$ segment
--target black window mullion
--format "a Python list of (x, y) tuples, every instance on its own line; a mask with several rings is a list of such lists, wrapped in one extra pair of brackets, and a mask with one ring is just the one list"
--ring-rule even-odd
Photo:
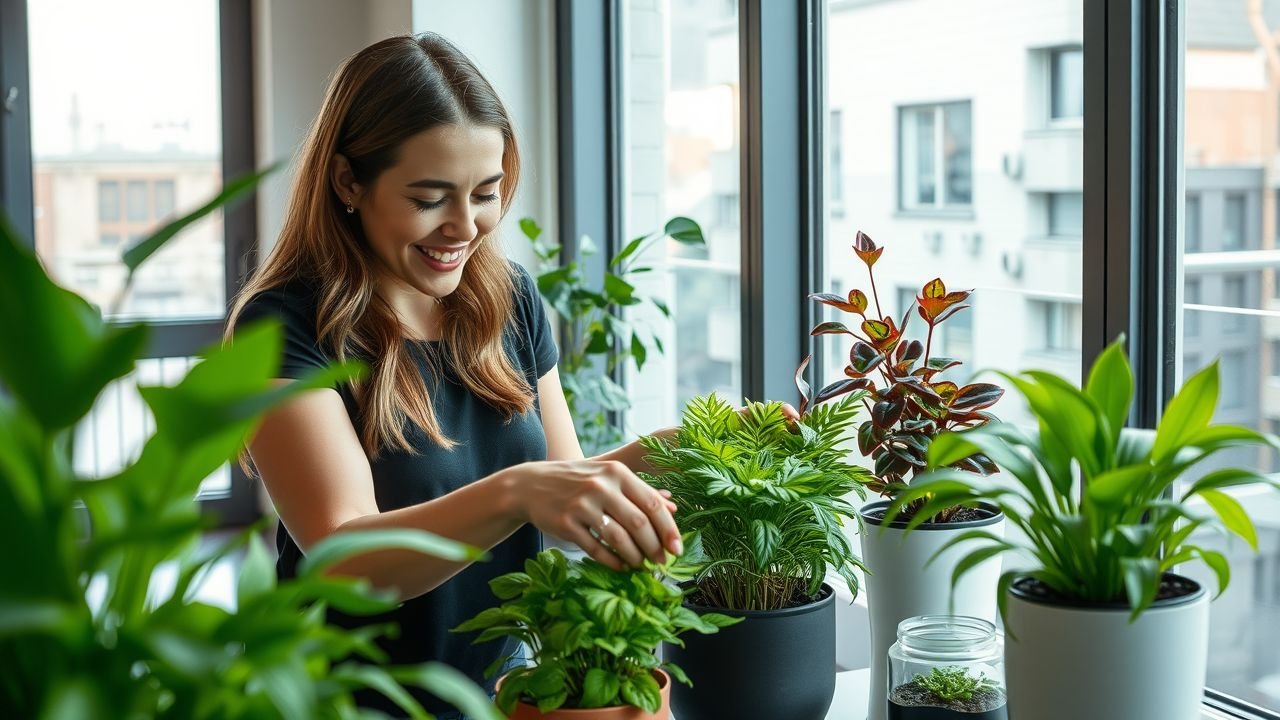
[(766, 0), (743, 0), (740, 5), (741, 150), (742, 224), (742, 393), (751, 400), (788, 399), (796, 394), (792, 380), (795, 368), (811, 347), (806, 325), (814, 315), (805, 296), (812, 287), (822, 217), (821, 176), (821, 85), (811, 70), (819, 61), (813, 52), (821, 46), (821, 5), (813, 0), (791, 3)]
[(26, 0), (0, 0), (0, 207), (21, 237), (34, 246), (33, 178), (30, 125), (30, 102), (27, 9)]

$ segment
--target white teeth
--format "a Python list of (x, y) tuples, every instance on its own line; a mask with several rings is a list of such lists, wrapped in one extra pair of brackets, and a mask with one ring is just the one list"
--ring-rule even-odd
[(460, 259), (463, 255), (463, 251), (458, 251), (450, 253), (442, 252), (428, 248), (420, 248), (420, 250), (430, 257), (444, 263), (453, 263)]

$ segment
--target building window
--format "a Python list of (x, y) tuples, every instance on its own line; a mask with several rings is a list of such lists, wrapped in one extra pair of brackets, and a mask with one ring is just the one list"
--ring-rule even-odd
[(1049, 235), (1055, 237), (1067, 237), (1078, 238), (1082, 236), (1083, 214), (1083, 193), (1051, 193), (1047, 195), (1048, 223)]
[(842, 204), (844, 199), (843, 178), (843, 118), (841, 109), (832, 109), (829, 115), (829, 128), (827, 145), (829, 154), (828, 165), (828, 186), (829, 198), (835, 206), (833, 211)]
[(1280, 340), (1274, 340), (1269, 341), (1270, 359), (1270, 374), (1272, 378), (1280, 378)]
[(1221, 404), (1224, 409), (1233, 408), (1242, 408), (1245, 404), (1245, 395), (1244, 388), (1248, 379), (1245, 376), (1245, 354), (1239, 350), (1222, 353), (1220, 365)]
[(735, 193), (721, 193), (716, 195), (716, 217), (718, 226), (727, 227), (737, 227), (741, 221), (739, 195)]
[(952, 103), (899, 108), (899, 153), (900, 205), (904, 210), (967, 209), (972, 205), (972, 147), (971, 102)]
[(1201, 251), (1201, 203), (1198, 195), (1188, 195), (1185, 200), (1184, 237), (1185, 243), (1185, 251), (1189, 253)]
[(1051, 120), (1078, 119), (1083, 117), (1083, 52), (1081, 48), (1066, 48), (1053, 51), (1051, 58)]
[(1184, 297), (1184, 337), (1196, 337), (1200, 331), (1200, 317), (1202, 310), (1186, 309), (1186, 305), (1198, 305), (1202, 302), (1201, 295), (1201, 280), (1197, 278), (1187, 278), (1185, 282)]
[(1245, 211), (1246, 207), (1245, 196), (1239, 193), (1227, 194), (1224, 200), (1223, 214), (1222, 250), (1238, 250), (1245, 248), (1245, 233), (1246, 225)]
[(144, 222), (149, 220), (147, 190), (147, 183), (140, 181), (128, 181), (126, 192), (127, 220), (131, 222)]
[(117, 181), (99, 181), (98, 186), (99, 222), (118, 222), (120, 218), (120, 187)]
[(99, 236), (99, 244), (105, 247), (117, 247), (120, 243), (120, 235), (116, 233), (101, 233)]
[(175, 208), (175, 184), (173, 180), (161, 180), (155, 182), (153, 186), (154, 198), (154, 210), (156, 218), (165, 218), (172, 214)]
[(1082, 315), (1080, 303), (1039, 300), (1030, 300), (1030, 337), (1039, 339), (1039, 350), (1051, 352), (1079, 352), (1081, 348), (1082, 328)]
[[(1246, 307), (1246, 277), (1242, 275), (1230, 275), (1223, 278), (1223, 307), (1229, 309), (1241, 309)], [(1226, 313), (1222, 325), (1224, 332), (1237, 333), (1242, 332), (1245, 327), (1246, 316), (1235, 313)]]

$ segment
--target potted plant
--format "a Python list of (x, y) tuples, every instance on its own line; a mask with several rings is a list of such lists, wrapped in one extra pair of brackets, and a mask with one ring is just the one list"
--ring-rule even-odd
[[(269, 323), (245, 330), (231, 346), (211, 348), (177, 385), (138, 388), (154, 419), (154, 429), (135, 460), (108, 477), (85, 477), (73, 463), (76, 432), (105, 388), (133, 373), (146, 346), (149, 328), (143, 323), (112, 324), (83, 298), (55, 284), (0, 213), (0, 543), (8, 549), (0, 601), (0, 703), (9, 718), (332, 718), (356, 716), (353, 692), (367, 689), (385, 694), (407, 712), (422, 718), (426, 713), (407, 688), (422, 688), (449, 699), (474, 718), (498, 717), (485, 692), (454, 669), (435, 663), (409, 667), (381, 667), (352, 660), (385, 658), (374, 643), (387, 629), (352, 633), (325, 623), (326, 606), (356, 614), (373, 614), (396, 606), (394, 594), (375, 591), (364, 581), (326, 575), (325, 570), (351, 554), (382, 548), (404, 548), (457, 560), (477, 558), (477, 550), (421, 532), (340, 533), (314, 546), (298, 578), (277, 584), (271, 561), (253, 526), (210, 552), (199, 549), (209, 522), (194, 500), (201, 481), (237, 454), (263, 412), (301, 391), (351, 377), (359, 368), (339, 365), (283, 387), (273, 387), (283, 338), (278, 325)], [(235, 181), (203, 208), (160, 229), (124, 254), (130, 275), (182, 228), (252, 189), (263, 173)], [(200, 600), (195, 592), (218, 560), (246, 547), (232, 609)], [(163, 564), (176, 570), (172, 591), (165, 592), (156, 571)]]
[[(914, 303), (898, 321), (881, 310), (873, 268), (883, 252), (868, 235), (859, 231), (852, 249), (868, 271), (870, 294), (855, 288), (845, 298), (832, 294), (812, 294), (814, 300), (861, 319), (856, 329), (839, 322), (823, 322), (814, 327), (810, 335), (846, 335), (853, 338), (844, 379), (826, 386), (813, 397), (815, 404), (854, 390), (862, 392), (870, 415), (858, 428), (858, 449), (873, 462), (874, 481), (868, 486), (889, 499), (866, 504), (860, 509), (862, 557), (868, 569), (867, 596), (871, 642), (870, 720), (882, 720), (886, 717), (887, 668), (886, 653), (895, 640), (899, 623), (912, 616), (954, 614), (994, 620), (996, 607), (989, 590), (999, 576), (999, 561), (988, 562), (958, 586), (950, 603), (950, 577), (961, 556), (958, 552), (945, 553), (926, 568), (926, 563), (953, 537), (979, 527), (1000, 535), (1004, 520), (995, 506), (944, 506), (920, 517), (921, 502), (904, 507), (905, 516), (917, 516), (922, 532), (904, 538), (902, 522), (885, 523), (883, 517), (890, 500), (906, 488), (926, 464), (926, 454), (933, 439), (943, 432), (980, 427), (993, 417), (986, 411), (1003, 396), (1003, 388), (985, 382), (960, 386), (941, 375), (961, 362), (934, 354), (935, 331), (943, 322), (965, 309), (971, 291), (949, 291), (939, 277), (924, 284)], [(983, 476), (996, 468), (981, 453), (954, 459), (955, 468)], [(926, 325), (924, 343), (905, 335), (914, 314)], [(803, 397), (808, 386), (800, 379), (808, 360), (796, 375)]]
[[(1012, 425), (996, 423), (963, 434), (939, 436), (929, 451), (930, 472), (895, 499), (889, 517), (923, 501), (921, 515), (949, 505), (997, 504), (1024, 536), (1015, 542), (977, 529), (956, 540), (957, 544), (972, 543), (955, 575), (961, 576), (978, 561), (1011, 551), (1035, 561), (1025, 570), (1004, 572), (997, 587), (1006, 629), (1005, 665), (1010, 716), (1055, 720), (1102, 717), (1191, 720), (1200, 718), (1206, 667), (1209, 596), (1201, 585), (1172, 571), (1183, 562), (1203, 562), (1216, 574), (1219, 594), (1229, 582), (1229, 562), (1220, 552), (1195, 544), (1201, 530), (1230, 531), (1256, 548), (1256, 531), (1243, 506), (1223, 489), (1257, 482), (1280, 488), (1276, 481), (1251, 469), (1220, 468), (1182, 485), (1177, 481), (1197, 464), (1225, 448), (1279, 446), (1276, 438), (1240, 427), (1210, 424), (1218, 400), (1219, 374), (1216, 363), (1192, 376), (1168, 405), (1156, 430), (1125, 428), (1135, 383), (1120, 340), (1098, 356), (1083, 390), (1053, 374), (1035, 371), (1005, 376), (1026, 399), (1040, 430), (1031, 435)], [(1004, 471), (1002, 483), (949, 469), (955, 459), (982, 451)]]
[[(661, 642), (680, 644), (680, 635), (690, 631), (709, 634), (738, 621), (716, 614), (699, 615), (681, 606), (683, 592), (672, 584), (691, 578), (695, 566), (678, 557), (661, 566), (646, 561), (644, 569), (616, 572), (589, 558), (570, 561), (555, 547), (525, 562), (525, 570), (500, 576), (489, 583), (502, 604), (485, 610), (454, 630), (458, 632), (480, 632), (475, 643), (506, 637), (517, 639), (532, 651), (532, 664), (510, 670), (498, 683), (497, 706), (515, 720), (666, 720), (673, 677), (686, 685), (690, 682), (678, 665), (660, 660), (654, 653)], [(701, 548), (695, 536), (688, 536), (685, 558), (695, 557)], [(510, 659), (501, 658), (492, 669), (494, 673)]]
[(670, 491), (684, 529), (700, 535), (707, 563), (694, 579), (685, 606), (701, 614), (717, 612), (744, 620), (714, 636), (691, 636), (683, 647), (667, 646), (666, 656), (683, 666), (697, 685), (696, 694), (678, 686), (673, 693), (673, 710), (680, 720), (751, 717), (803, 720), (824, 718), (835, 690), (835, 611), (833, 589), (823, 582), (829, 567), (842, 576), (856, 596), (858, 560), (841, 526), (857, 512), (845, 498), (869, 479), (865, 470), (847, 463), (842, 444), (850, 439), (860, 395), (856, 393), (810, 410), (797, 421), (789, 422), (780, 403), (751, 403), (741, 412), (715, 396), (696, 398), (685, 407), (681, 425), (674, 437), (643, 437), (653, 472), (641, 475), (652, 485)]
[(918, 674), (911, 680), (896, 687), (891, 691), (889, 699), (896, 712), (890, 713), (895, 720), (1003, 720), (1005, 716), (1005, 696), (996, 682), (982, 674), (972, 675), (961, 667), (935, 667), (927, 674)]

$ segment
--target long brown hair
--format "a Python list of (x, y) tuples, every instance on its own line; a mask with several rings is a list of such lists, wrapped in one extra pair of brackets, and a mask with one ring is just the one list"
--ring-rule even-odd
[[(375, 293), (374, 257), (356, 216), (349, 215), (329, 182), (332, 159), (339, 152), (349, 160), (356, 182), (367, 186), (396, 161), (400, 145), (408, 138), (438, 125), (468, 123), (499, 129), (504, 139), (500, 193), (502, 215), (509, 209), (519, 178), (520, 158), (509, 114), (489, 82), (459, 49), (435, 33), (385, 39), (357, 53), (341, 66), (331, 81), (319, 113), (301, 149), (299, 165), (278, 243), (254, 277), (243, 286), (229, 315), (228, 336), (245, 304), (259, 293), (301, 278), (317, 287), (316, 332), (320, 345), (339, 359), (355, 356), (369, 362), (370, 375), (352, 386), (359, 408), (358, 429), (365, 452), (371, 457), (388, 448), (413, 451), (403, 427), (410, 419), (436, 444), (450, 449), (456, 443), (445, 436), (435, 415), (431, 395), (415, 363), (414, 352), (426, 352), (406, 341), (403, 326), (388, 303)], [(510, 264), (491, 237), (479, 238), (456, 291), (441, 300), (444, 357), (463, 386), (508, 418), (533, 408), (533, 391), (525, 377), (514, 368), (502, 345), (502, 333), (513, 312), (514, 277)]]

